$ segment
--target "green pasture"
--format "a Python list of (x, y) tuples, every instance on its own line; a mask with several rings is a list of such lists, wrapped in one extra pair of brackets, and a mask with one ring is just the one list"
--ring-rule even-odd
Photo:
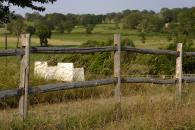
[[(164, 47), (170, 43), (171, 42), (168, 42), (165, 35), (164, 34), (156, 33), (150, 33), (146, 34), (146, 43), (142, 43), (141, 40), (139, 32), (135, 30), (123, 29), (117, 28), (115, 24), (100, 24), (96, 26), (92, 34), (87, 34), (85, 33), (85, 29), (81, 26), (76, 26), (74, 30), (73, 30), (71, 34), (67, 34), (66, 32), (63, 34), (61, 34), (57, 32), (53, 32), (51, 39), (49, 39), (49, 44), (55, 46), (60, 46), (73, 45), (73, 46), (82, 44), (82, 43), (87, 41), (90, 40), (105, 41), (111, 39), (113, 39), (113, 35), (117, 33), (120, 33), (123, 39), (124, 38), (128, 38), (134, 41), (136, 47), (151, 48), (155, 48)], [(15, 48), (17, 39), (16, 38), (13, 34), (9, 34), (8, 37), (8, 47), (11, 48)], [(3, 29), (1, 29), (0, 40), (0, 48), (4, 48), (5, 38), (4, 39)], [(32, 39), (32, 46), (38, 46), (39, 44), (39, 39), (37, 36), (33, 36)]]

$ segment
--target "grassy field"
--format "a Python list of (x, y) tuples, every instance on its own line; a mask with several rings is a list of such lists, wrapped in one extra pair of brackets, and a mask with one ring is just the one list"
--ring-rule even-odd
[[(4, 99), (0, 100), (0, 106), (2, 106), (0, 110), (0, 130), (80, 130), (85, 130), (89, 129), (100, 130), (157, 130), (191, 130), (195, 129), (195, 88), (191, 85), (185, 84), (182, 95), (183, 97), (181, 104), (176, 104), (175, 97), (175, 86), (166, 85), (136, 84), (122, 84), (122, 117), (117, 119), (115, 108), (113, 85), (87, 89), (68, 90), (64, 91), (31, 96), (29, 101), (31, 104), (29, 112), (29, 116), (23, 123), (18, 115), (17, 102), (18, 104), (18, 98)], [(114, 24), (102, 24), (97, 26), (92, 35), (85, 35), (85, 30), (81, 27), (76, 27), (71, 34), (61, 34), (54, 32), (51, 39), (49, 40), (49, 44), (54, 46), (79, 45), (89, 40), (105, 41), (112, 38), (115, 33), (120, 33), (123, 39), (127, 37), (133, 40), (136, 46), (136, 47), (151, 48), (162, 48), (168, 45), (171, 42), (167, 42), (165, 34), (147, 34), (146, 39), (146, 43), (144, 44), (140, 41), (139, 33), (134, 30), (116, 29)], [(20, 57), (5, 57), (0, 59), (0, 90), (4, 90), (18, 87), (19, 79)], [(150, 56), (139, 55), (132, 65), (126, 65), (122, 66), (122, 75), (126, 77), (126, 72), (130, 70), (132, 75), (137, 74), (144, 74), (148, 73), (148, 67), (146, 64)], [(60, 60), (64, 59), (67, 55), (42, 55), (32, 55), (31, 58), (30, 81), (30, 86), (34, 86), (58, 82), (56, 81), (48, 81), (34, 77), (33, 74), (33, 62), (39, 60), (41, 61), (56, 58)], [(15, 48), (16, 43), (16, 39), (13, 35), (9, 35), (8, 40), (9, 48)], [(102, 75), (95, 75), (89, 72), (87, 75), (87, 79), (98, 79), (103, 78)], [(32, 37), (32, 45), (35, 46), (39, 45), (39, 39), (35, 36)], [(4, 49), (4, 38), (2, 33), (0, 36), (0, 48)], [(83, 67), (79, 63), (77, 67)]]
[[(105, 87), (98, 88), (103, 90), (99, 97), (91, 96), (90, 98), (86, 99), (68, 100), (62, 103), (46, 104), (41, 104), (30, 107), (29, 116), (23, 123), (17, 115), (18, 109), (14, 109), (0, 110), (0, 129), (5, 130), (13, 129), (16, 130), (20, 130), (24, 129), (29, 130), (41, 130), (45, 129), (52, 130), (84, 130), (88, 129), (103, 130), (160, 130), (164, 129), (167, 130), (193, 130), (195, 127), (195, 97), (194, 95), (195, 89), (189, 86), (184, 90), (184, 95), (182, 104), (177, 105), (174, 98), (175, 96), (174, 88), (165, 88), (153, 85), (140, 85), (129, 85), (123, 86), (122, 109), (122, 118), (115, 117), (117, 116), (114, 105), (114, 98), (110, 97), (107, 97), (108, 94)], [(113, 88), (107, 88), (112, 92)]]
[[(79, 26), (75, 28), (71, 34), (63, 33), (65, 34), (59, 34), (58, 32), (54, 32), (50, 40), (49, 38), (49, 44), (52, 45), (80, 45), (80, 44), (89, 40), (93, 40), (104, 41), (111, 39), (113, 39), (113, 35), (116, 33), (120, 33), (123, 39), (124, 38), (128, 38), (134, 41), (135, 45), (138, 47), (150, 48), (154, 48), (165, 47), (170, 42), (167, 42), (166, 37), (162, 34), (152, 34), (154, 33), (147, 34), (146, 38), (146, 42), (144, 45), (141, 41), (139, 36), (139, 32), (138, 32), (134, 30), (116, 29), (115, 24), (99, 24), (101, 25), (97, 25), (92, 34), (89, 35), (85, 34), (85, 30), (84, 28)], [(15, 36), (11, 35), (9, 36), (8, 37), (8, 44), (9, 48), (14, 48), (16, 44), (16, 40)], [(32, 41), (32, 45), (35, 46), (39, 45), (39, 39), (35, 36), (33, 36)], [(1, 32), (0, 39), (0, 48), (3, 48), (4, 46), (4, 38), (2, 33)]]

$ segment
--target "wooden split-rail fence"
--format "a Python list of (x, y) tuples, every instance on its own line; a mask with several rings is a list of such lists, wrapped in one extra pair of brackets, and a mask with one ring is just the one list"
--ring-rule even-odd
[[(195, 77), (192, 76), (188, 77), (184, 77), (182, 73), (182, 57), (195, 57), (195, 52), (182, 52), (182, 43), (178, 43), (176, 51), (166, 50), (144, 49), (140, 48), (136, 48), (128, 46), (121, 46), (120, 38), (120, 34), (114, 34), (114, 46), (98, 47), (76, 48), (54, 47), (30, 47), (31, 40), (29, 34), (23, 34), (21, 37), (21, 49), (16, 49), (0, 50), (0, 57), (6, 56), (17, 56), (17, 55), (21, 56), (20, 77), (20, 82), (19, 87), (14, 89), (8, 90), (0, 91), (0, 99), (5, 99), (11, 97), (18, 96), (20, 97), (19, 104), (19, 113), (24, 120), (27, 116), (28, 108), (28, 95), (43, 93), (63, 90), (80, 88), (93, 87), (105, 85), (114, 84), (115, 86), (115, 92), (116, 104), (120, 109), (121, 99), (121, 83), (142, 83), (163, 84), (176, 84), (176, 96), (179, 102), (181, 100), (182, 88), (182, 82), (189, 83), (195, 83)], [(97, 52), (114, 52), (114, 71), (113, 78), (97, 80), (78, 82), (65, 83), (51, 84), (32, 87), (29, 87), (29, 59), (30, 55), (34, 53), (39, 54), (74, 54), (78, 53), (83, 54), (90, 53), (94, 53)], [(162, 79), (147, 77), (146, 78), (140, 77), (122, 77), (120, 73), (121, 66), (120, 65), (121, 51), (138, 53), (144, 54), (163, 55), (171, 55), (176, 57), (176, 71), (175, 78), (171, 79)]]

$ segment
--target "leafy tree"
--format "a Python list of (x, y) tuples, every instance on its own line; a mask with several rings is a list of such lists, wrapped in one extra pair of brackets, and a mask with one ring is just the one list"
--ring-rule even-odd
[(162, 31), (164, 26), (164, 22), (163, 19), (156, 15), (148, 13), (149, 14), (142, 14), (142, 20), (139, 21), (141, 22), (137, 25), (137, 29), (142, 32), (160, 32)]
[(192, 12), (194, 11), (189, 10), (185, 10), (180, 12), (179, 12), (177, 16), (177, 23), (173, 22), (168, 24), (168, 28), (167, 26), (166, 30), (168, 38), (168, 40), (181, 41), (179, 42), (186, 43), (188, 41), (193, 39), (194, 38), (195, 30), (195, 26), (193, 13)]
[(120, 29), (119, 23), (120, 25), (121, 20), (123, 17), (122, 13), (117, 13), (114, 19), (115, 25), (117, 29)]
[(116, 15), (116, 13), (110, 13), (106, 14), (106, 20), (108, 23), (112, 23), (113, 22)]
[(172, 13), (174, 12), (167, 8), (162, 8), (160, 12), (160, 13), (163, 17), (166, 23), (168, 23), (176, 20), (176, 17), (174, 13)]
[(139, 11), (139, 13), (135, 12), (137, 13), (132, 13), (124, 18), (123, 21), (123, 28), (128, 29), (136, 29), (142, 19), (142, 15)]
[(66, 16), (64, 14), (56, 13), (51, 13), (53, 14), (48, 14), (45, 16), (48, 21), (51, 21), (54, 26), (58, 25), (58, 23), (60, 23), (66, 20)]
[(40, 45), (43, 46), (48, 46), (48, 38), (51, 38), (52, 33), (50, 27), (49, 29), (48, 25), (43, 22), (40, 22), (40, 23), (36, 25), (36, 33), (40, 39)]
[(69, 33), (71, 33), (75, 26), (75, 25), (72, 21), (68, 20), (64, 23), (64, 29)]
[(94, 15), (86, 14), (88, 15), (83, 15), (81, 18), (81, 24), (85, 27), (86, 31), (87, 34), (91, 34), (94, 28), (98, 22), (95, 15)]
[[(26, 19), (29, 23), (33, 23), (34, 24), (39, 22), (40, 21), (45, 20), (45, 17), (38, 12), (34, 12), (32, 13), (26, 13), (25, 16), (25, 21)], [(51, 27), (51, 24), (50, 25)]]
[(86, 26), (85, 24), (86, 32), (87, 34), (91, 34), (95, 26), (96, 25), (91, 24), (87, 24)]
[(106, 16), (104, 15), (96, 15), (96, 16), (98, 23), (104, 23), (106, 18)]
[(16, 48), (20, 47), (19, 46), (19, 39), (21, 34), (25, 32), (26, 26), (26, 25), (23, 21), (22, 19), (18, 19), (16, 20), (12, 20), (11, 23), (10, 22), (7, 26), (7, 29), (12, 33), (16, 35), (17, 39)]
[(36, 30), (35, 27), (31, 26), (27, 26), (26, 28), (26, 32), (30, 34), (31, 35), (35, 34)]
[(26, 7), (36, 10), (40, 11), (44, 11), (46, 9), (42, 6), (37, 6), (39, 5), (34, 3), (38, 3), (37, 2), (42, 4), (47, 3), (52, 3), (56, 1), (57, 0), (1, 0), (0, 3), (0, 22), (2, 22), (6, 23), (9, 19), (11, 13), (12, 13), (14, 12), (10, 12), (10, 4), (16, 6), (24, 8)]
[[(78, 23), (78, 15), (72, 14), (67, 14), (66, 17), (66, 21), (71, 21), (73, 23), (71, 24), (77, 25)], [(96, 17), (97, 17), (97, 16), (96, 15)]]
[(178, 24), (179, 22), (178, 27), (179, 30), (178, 30), (181, 34), (189, 37), (194, 35), (195, 33), (195, 28), (194, 17), (192, 13), (191, 14), (191, 10), (187, 11), (183, 11), (178, 14)]
[(156, 15), (152, 15), (148, 17), (148, 20), (147, 31), (154, 32), (161, 32), (163, 27), (164, 27), (164, 23), (163, 19)]
[(123, 10), (122, 12), (123, 16), (128, 16), (132, 11), (128, 9), (127, 10)]
[(48, 22), (52, 28), (52, 30), (54, 29), (61, 33), (65, 33), (63, 32), (66, 31), (69, 33), (71, 32), (74, 27), (75, 27), (78, 22), (77, 23), (77, 18), (76, 18), (77, 16), (73, 14), (68, 14), (66, 15), (58, 13), (53, 13), (51, 14), (47, 14), (45, 17), (45, 18)]
[(140, 22), (137, 26), (138, 31), (143, 32), (141, 33), (148, 32), (148, 29), (147, 28), (149, 24), (149, 19), (145, 18), (141, 21)]
[(45, 18), (50, 26), (50, 27), (52, 30), (55, 29), (61, 33), (64, 33), (64, 23), (66, 19), (66, 16), (63, 14), (57, 13), (53, 13), (51, 14), (47, 14), (45, 17)]
[(64, 22), (59, 23), (56, 27), (56, 29), (59, 33), (63, 34), (65, 30), (65, 27)]

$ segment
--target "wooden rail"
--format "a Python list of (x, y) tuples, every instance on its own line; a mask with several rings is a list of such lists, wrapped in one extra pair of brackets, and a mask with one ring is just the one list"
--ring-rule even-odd
[(32, 47), (31, 49), (31, 53), (37, 53), (52, 54), (69, 54), (82, 53), (80, 54), (84, 53), (88, 53), (103, 52), (111, 52), (115, 49), (113, 47), (109, 46), (105, 47), (95, 47), (79, 48), (68, 48), (62, 47), (64, 48), (60, 47)]
[[(90, 87), (94, 87), (104, 85), (112, 84), (117, 81), (114, 79), (103, 79), (101, 80), (97, 80), (81, 82), (67, 83), (50, 84), (46, 85), (42, 85), (34, 87), (30, 87), (28, 91), (30, 91), (27, 93), (31, 94), (34, 94), (50, 92), (69, 89), (81, 88)], [(23, 89), (17, 88), (19, 89), (14, 89), (10, 90), (0, 91), (0, 99), (4, 99), (10, 97), (17, 96), (21, 96), (22, 92), (23, 94)]]
[(23, 55), (24, 54), (24, 50), (22, 49), (10, 49), (6, 50), (0, 50), (0, 57), (6, 57), (4, 56), (8, 57), (6, 56), (12, 56)]
[[(108, 47), (98, 47), (80, 48), (73, 48), (55, 47), (32, 47), (30, 51), (32, 53), (55, 54), (64, 54), (87, 53), (104, 52), (111, 52), (115, 50), (117, 50), (116, 49), (110, 46), (106, 46)], [(126, 46), (121, 48), (121, 51), (124, 51), (138, 53), (146, 54), (163, 55), (172, 55), (176, 56), (177, 54), (177, 52), (176, 51), (164, 50), (155, 50), (149, 49), (135, 48)], [(22, 49), (11, 49), (7, 50), (0, 50), (0, 56), (13, 56), (20, 55), (24, 54), (24, 50)], [(186, 54), (186, 56), (192, 56), (193, 53), (195, 57), (195, 54), (192, 52), (189, 53), (191, 54)]]
[(176, 51), (168, 50), (163, 50), (149, 49), (137, 48), (125, 46), (126, 47), (122, 47), (123, 52), (124, 51), (137, 53), (146, 54), (161, 55), (171, 55), (175, 56), (179, 55)]
[(194, 57), (195, 56), (195, 52), (183, 52), (183, 56), (186, 57)]
[[(72, 89), (84, 88), (95, 87), (100, 86), (113, 84), (118, 82), (116, 78), (108, 78), (110, 79), (106, 79), (87, 81), (82, 82), (64, 83), (52, 84), (36, 86), (34, 87), (29, 87), (28, 93), (31, 95), (35, 94), (51, 92), (63, 90)], [(166, 80), (151, 78), (142, 78), (136, 77), (138, 78), (132, 78), (124, 77), (122, 78), (121, 79), (121, 83), (144, 83), (161, 84), (176, 84), (177, 80), (178, 79), (170, 79)], [(0, 91), (0, 99), (5, 99), (11, 97), (17, 96), (21, 96), (24, 90), (19, 88), (18, 89), (14, 89), (8, 90)], [(181, 81), (184, 83), (195, 83), (195, 77), (186, 77)]]
[[(105, 52), (112, 52), (116, 50), (117, 49), (111, 46), (107, 46), (105, 47), (95, 47), (79, 48), (55, 47), (31, 47), (30, 52), (30, 53), (41, 54), (78, 54), (88, 53)], [(150, 49), (138, 48), (127, 46), (123, 46), (122, 48), (121, 46), (121, 51), (131, 52), (143, 54), (163, 55), (168, 55), (177, 56), (180, 54), (176, 51), (168, 50), (164, 50)], [(9, 56), (13, 56), (22, 55), (24, 54), (24, 50), (22, 49), (9, 49), (7, 50), (0, 50), (0, 57)], [(184, 52), (183, 55), (183, 57), (193, 57), (195, 56), (195, 52)]]
[(138, 78), (140, 77), (136, 78), (132, 78), (124, 77), (126, 78), (122, 78), (122, 83), (145, 83), (160, 84), (175, 84), (176, 83), (176, 79), (170, 79), (166, 80), (151, 78)]

